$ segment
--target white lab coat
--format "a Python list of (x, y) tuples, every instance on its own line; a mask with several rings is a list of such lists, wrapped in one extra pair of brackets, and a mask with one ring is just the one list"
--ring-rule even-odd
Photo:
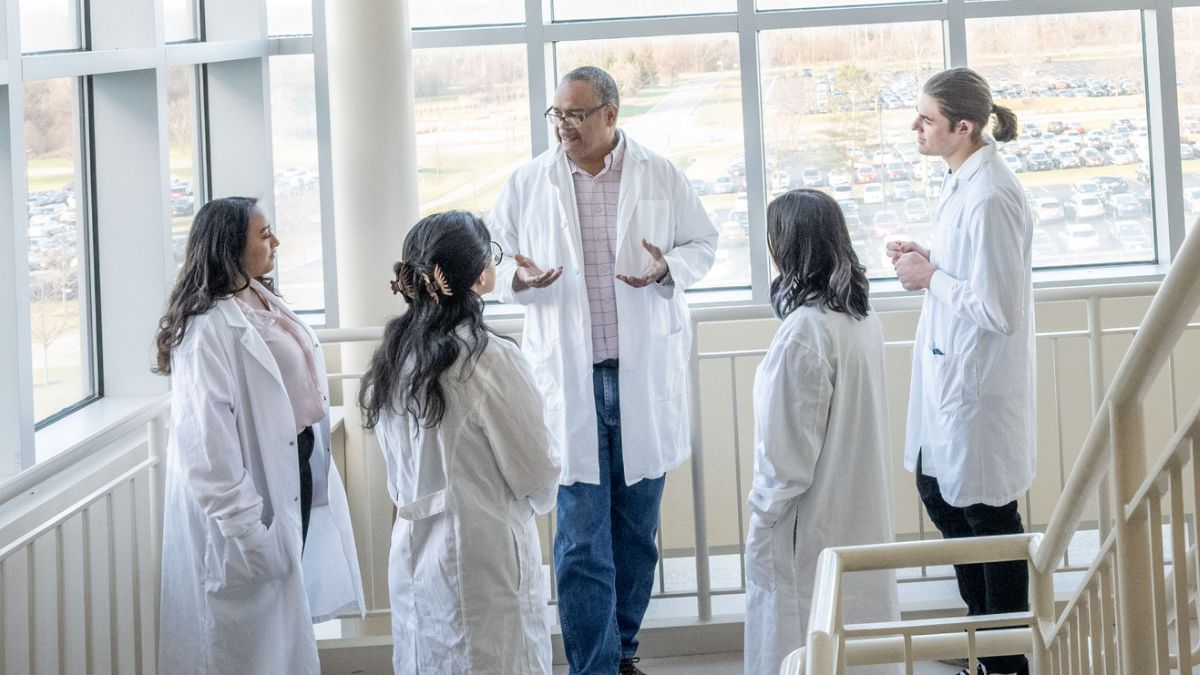
[[(365, 610), (354, 540), (344, 488), (329, 451), (329, 420), (314, 426), (315, 443), (312, 457), (313, 499), (307, 542), (302, 549), (298, 462), (294, 415), (272, 354), (231, 297), (190, 321), (183, 341), (172, 353), (172, 420), (165, 475), (159, 653), (160, 673), (319, 673), (319, 664), (312, 622), (330, 619), (347, 610)], [(324, 373), (324, 361), (315, 334), (300, 321), (312, 343), (312, 354), (318, 373)], [(292, 319), (299, 321), (278, 298), (253, 282), (269, 301)]]
[(906, 435), (905, 466), (914, 472), (919, 451), (922, 455), (922, 473), (937, 478), (943, 499), (959, 508), (978, 503), (999, 506), (1017, 499), (1032, 483), (1035, 464), (1035, 338), (1031, 262), (1032, 217), (1019, 180), (996, 153), (994, 141), (986, 136), (987, 144), (971, 156), (957, 172), (946, 177), (935, 219), (930, 261), (937, 269), (925, 296), (915, 341)]
[(519, 675), (551, 673), (551, 657), (540, 547), (534, 514), (547, 514), (555, 502), (560, 465), (550, 447), (543, 417), (543, 403), (526, 360), (516, 345), (492, 335), (484, 352), (465, 377), (463, 357), (440, 378), (447, 401), (443, 421), (436, 428), (427, 428), (402, 410), (383, 410), (376, 431), (387, 466), (387, 487), (398, 510), (392, 533), (389, 572), (395, 674), (400, 675)]
[[(875, 314), (858, 321), (842, 313), (801, 306), (784, 319), (757, 372), (754, 384), (755, 468), (750, 496), (751, 517), (746, 549), (745, 674), (775, 675), (787, 654), (805, 645), (818, 556), (825, 547), (887, 543), (894, 540), (882, 326)], [(897, 590), (893, 571), (850, 574), (844, 581), (842, 599), (846, 623), (899, 619)], [(860, 673), (896, 673), (896, 666), (856, 670)]]
[[(618, 329), (621, 436), (626, 484), (661, 476), (687, 459), (690, 449), (686, 378), (691, 344), (691, 327), (684, 291), (703, 277), (713, 264), (718, 234), (686, 177), (677, 167), (624, 134), (626, 146), (619, 195), (615, 274), (640, 275), (651, 259), (640, 243), (643, 238), (663, 249), (674, 284), (637, 288), (615, 281)], [(573, 182), (565, 153), (557, 145), (517, 170), (504, 186), (488, 219), (492, 237), (508, 252), (498, 269), (496, 285), (501, 300), (526, 305), (522, 348), (529, 358), (546, 401), (546, 418), (554, 448), (562, 454), (562, 484), (599, 484), (598, 441), (592, 371), (591, 325), (578, 214)], [(563, 276), (549, 287), (513, 292), (512, 281), (516, 268), (511, 254), (523, 254), (545, 269), (563, 266)]]

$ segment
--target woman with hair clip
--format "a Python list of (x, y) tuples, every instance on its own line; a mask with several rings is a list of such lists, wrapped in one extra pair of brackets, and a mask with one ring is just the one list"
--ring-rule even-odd
[(278, 241), (265, 214), (253, 198), (231, 197), (213, 200), (198, 210), (189, 236), (184, 261), (157, 334), (157, 373), (172, 376), (172, 414), (165, 483), (158, 671), (165, 673), (319, 673), (320, 667), (312, 624), (351, 609), (365, 611), (358, 564), (345, 492), (330, 452), (327, 388), (322, 353), (314, 333), (275, 294), (269, 280)]
[(456, 675), (551, 673), (551, 647), (546, 624), (540, 546), (534, 516), (549, 512), (555, 503), (560, 464), (551, 451), (543, 414), (543, 401), (525, 358), (513, 341), (492, 332), (484, 323), (482, 296), (494, 288), (496, 265), (503, 254), (479, 218), (459, 210), (425, 217), (408, 234), (390, 286), (407, 301), (407, 313), (390, 321), (359, 390), (366, 427), (375, 429), (386, 461), (388, 490), (396, 506), (389, 567), (395, 673)]
[[(755, 466), (749, 504), (752, 513), (746, 547), (745, 672), (749, 675), (775, 674), (788, 653), (805, 645), (817, 558), (825, 547), (891, 542), (893, 538), (883, 333), (879, 319), (871, 312), (865, 268), (858, 262), (840, 206), (824, 192), (804, 189), (788, 192), (771, 202), (767, 212), (767, 246), (779, 272), (771, 286), (773, 308), (782, 322), (756, 374), (753, 393), (755, 424)], [(857, 573), (841, 594), (846, 622), (897, 620), (900, 616), (893, 572)], [(851, 671), (895, 673), (897, 665)]]

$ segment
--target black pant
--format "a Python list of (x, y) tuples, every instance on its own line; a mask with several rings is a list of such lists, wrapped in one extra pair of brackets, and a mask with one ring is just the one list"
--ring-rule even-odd
[(300, 497), (302, 524), (302, 542), (306, 541), (307, 532), (309, 524), (313, 495), (313, 480), (311, 467), (309, 463), (313, 452), (315, 439), (313, 430), (311, 426), (301, 431), (297, 438), (298, 459), (299, 463)]
[[(1029, 591), (1027, 562), (1022, 560), (990, 563), (982, 563), (954, 566), (960, 594), (967, 606), (969, 615), (977, 615), (1028, 611), (1028, 595)], [(1024, 532), (1016, 501), (997, 507), (980, 504), (957, 507), (948, 504), (942, 497), (937, 479), (922, 474), (919, 455), (916, 471), (917, 489), (931, 519), (945, 538), (1017, 534)], [(990, 673), (1028, 673), (1028, 663), (1024, 654), (979, 658)]]

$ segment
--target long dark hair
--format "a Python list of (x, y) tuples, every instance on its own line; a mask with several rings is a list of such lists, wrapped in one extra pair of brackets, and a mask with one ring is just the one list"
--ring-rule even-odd
[(771, 202), (767, 210), (767, 237), (768, 249), (780, 273), (771, 283), (772, 306), (778, 316), (785, 317), (800, 306), (817, 305), (861, 319), (869, 314), (869, 285), (864, 266), (860, 263), (852, 245), (843, 213), (835, 200), (823, 192), (810, 189), (798, 189), (785, 193)]
[(993, 137), (1000, 142), (1007, 142), (1015, 139), (1018, 133), (1017, 117), (1011, 109), (994, 103), (989, 83), (975, 71), (965, 67), (947, 69), (934, 75), (921, 87), (924, 94), (937, 100), (940, 111), (949, 121), (951, 130), (963, 119), (973, 122), (976, 126), (971, 138), (978, 140), (992, 115), (996, 115), (996, 123), (993, 129)]
[(446, 397), (441, 378), (465, 351), (466, 361), (463, 373), (465, 377), (486, 347), (490, 332), (483, 320), (484, 301), (472, 288), (489, 264), (491, 245), (489, 234), (481, 218), (464, 211), (449, 211), (428, 216), (419, 221), (406, 236), (403, 248), (403, 261), (395, 263), (392, 291), (403, 296), (408, 305), (407, 313), (388, 322), (382, 339), (361, 382), (358, 403), (363, 412), (365, 428), (374, 428), (384, 410), (401, 410), (415, 417), (426, 427), (435, 427), (441, 423), (446, 409)]
[[(171, 352), (183, 341), (191, 317), (210, 311), (218, 299), (232, 295), (249, 285), (250, 276), (243, 265), (249, 227), (258, 199), (250, 197), (226, 197), (211, 200), (196, 213), (187, 241), (185, 257), (156, 336), (157, 357), (154, 372), (165, 375), (171, 374)], [(273, 292), (273, 287), (269, 279), (259, 278)]]

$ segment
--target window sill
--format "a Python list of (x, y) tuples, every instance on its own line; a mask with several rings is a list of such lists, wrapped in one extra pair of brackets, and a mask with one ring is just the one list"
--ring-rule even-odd
[(92, 444), (110, 431), (146, 414), (166, 399), (164, 395), (149, 395), (145, 396), (104, 396), (40, 430), (35, 433), (35, 456), (38, 465), (75, 447)]

